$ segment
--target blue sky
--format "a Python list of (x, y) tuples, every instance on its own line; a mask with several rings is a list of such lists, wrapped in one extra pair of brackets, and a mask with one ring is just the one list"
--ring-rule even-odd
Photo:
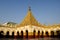
[(11, 21), (12, 22), (19, 23), (23, 20), (26, 15), (28, 10), (28, 6), (30, 5), (31, 7), (32, 13), (36, 19), (36, 20), (42, 24), (60, 24), (60, 0), (0, 0), (0, 23), (3, 23)]

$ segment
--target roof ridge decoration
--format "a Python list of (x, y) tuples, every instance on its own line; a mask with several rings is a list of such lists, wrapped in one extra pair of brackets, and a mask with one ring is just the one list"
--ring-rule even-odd
[(29, 25), (34, 26), (41, 26), (39, 22), (38, 24), (38, 22), (34, 17), (32, 14), (31, 9), (31, 7), (29, 7), (27, 14), (24, 20), (19, 24), (16, 26), (20, 27)]

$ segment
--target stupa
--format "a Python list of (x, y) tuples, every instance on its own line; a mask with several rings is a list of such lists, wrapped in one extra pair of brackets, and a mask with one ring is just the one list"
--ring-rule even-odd
[[(48, 25), (43, 25), (36, 20), (32, 14), (31, 9), (31, 7), (29, 7), (27, 14), (23, 20), (20, 24), (16, 24), (15, 26), (15, 23), (12, 23), (12, 25), (10, 21), (10, 23), (9, 22), (7, 26), (6, 22), (4, 25), (0, 25), (0, 37), (5, 37), (10, 38), (8, 37), (15, 38), (13, 37), (17, 38), (15, 37), (20, 38), (28, 38), (32, 37), (30, 38), (41, 37), (60, 37), (60, 24), (52, 25), (50, 25), (46, 26)], [(5, 24), (6, 24), (6, 25), (5, 26)]]

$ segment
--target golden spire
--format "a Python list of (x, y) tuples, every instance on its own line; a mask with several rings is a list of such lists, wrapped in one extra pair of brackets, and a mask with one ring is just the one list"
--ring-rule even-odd
[(31, 7), (29, 5), (29, 11), (31, 11)]
[(36, 26), (40, 26), (40, 25), (36, 20), (32, 14), (31, 9), (30, 5), (27, 13), (27, 16), (25, 18), (22, 22), (22, 23), (19, 24), (18, 27), (27, 26), (25, 25), (29, 25), (33, 26), (31, 25)]

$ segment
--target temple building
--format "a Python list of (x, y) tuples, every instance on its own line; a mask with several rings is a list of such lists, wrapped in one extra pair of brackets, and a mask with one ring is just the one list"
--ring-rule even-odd
[(21, 34), (24, 38), (26, 36), (30, 37), (31, 36), (36, 37), (40, 36), (38, 37), (43, 36), (53, 36), (60, 35), (60, 24), (52, 25), (43, 25), (36, 20), (32, 14), (30, 6), (27, 13), (27, 14), (22, 22), (19, 24), (14, 23), (10, 22), (0, 25), (0, 35), (10, 35), (17, 36), (17, 35), (21, 36)]

